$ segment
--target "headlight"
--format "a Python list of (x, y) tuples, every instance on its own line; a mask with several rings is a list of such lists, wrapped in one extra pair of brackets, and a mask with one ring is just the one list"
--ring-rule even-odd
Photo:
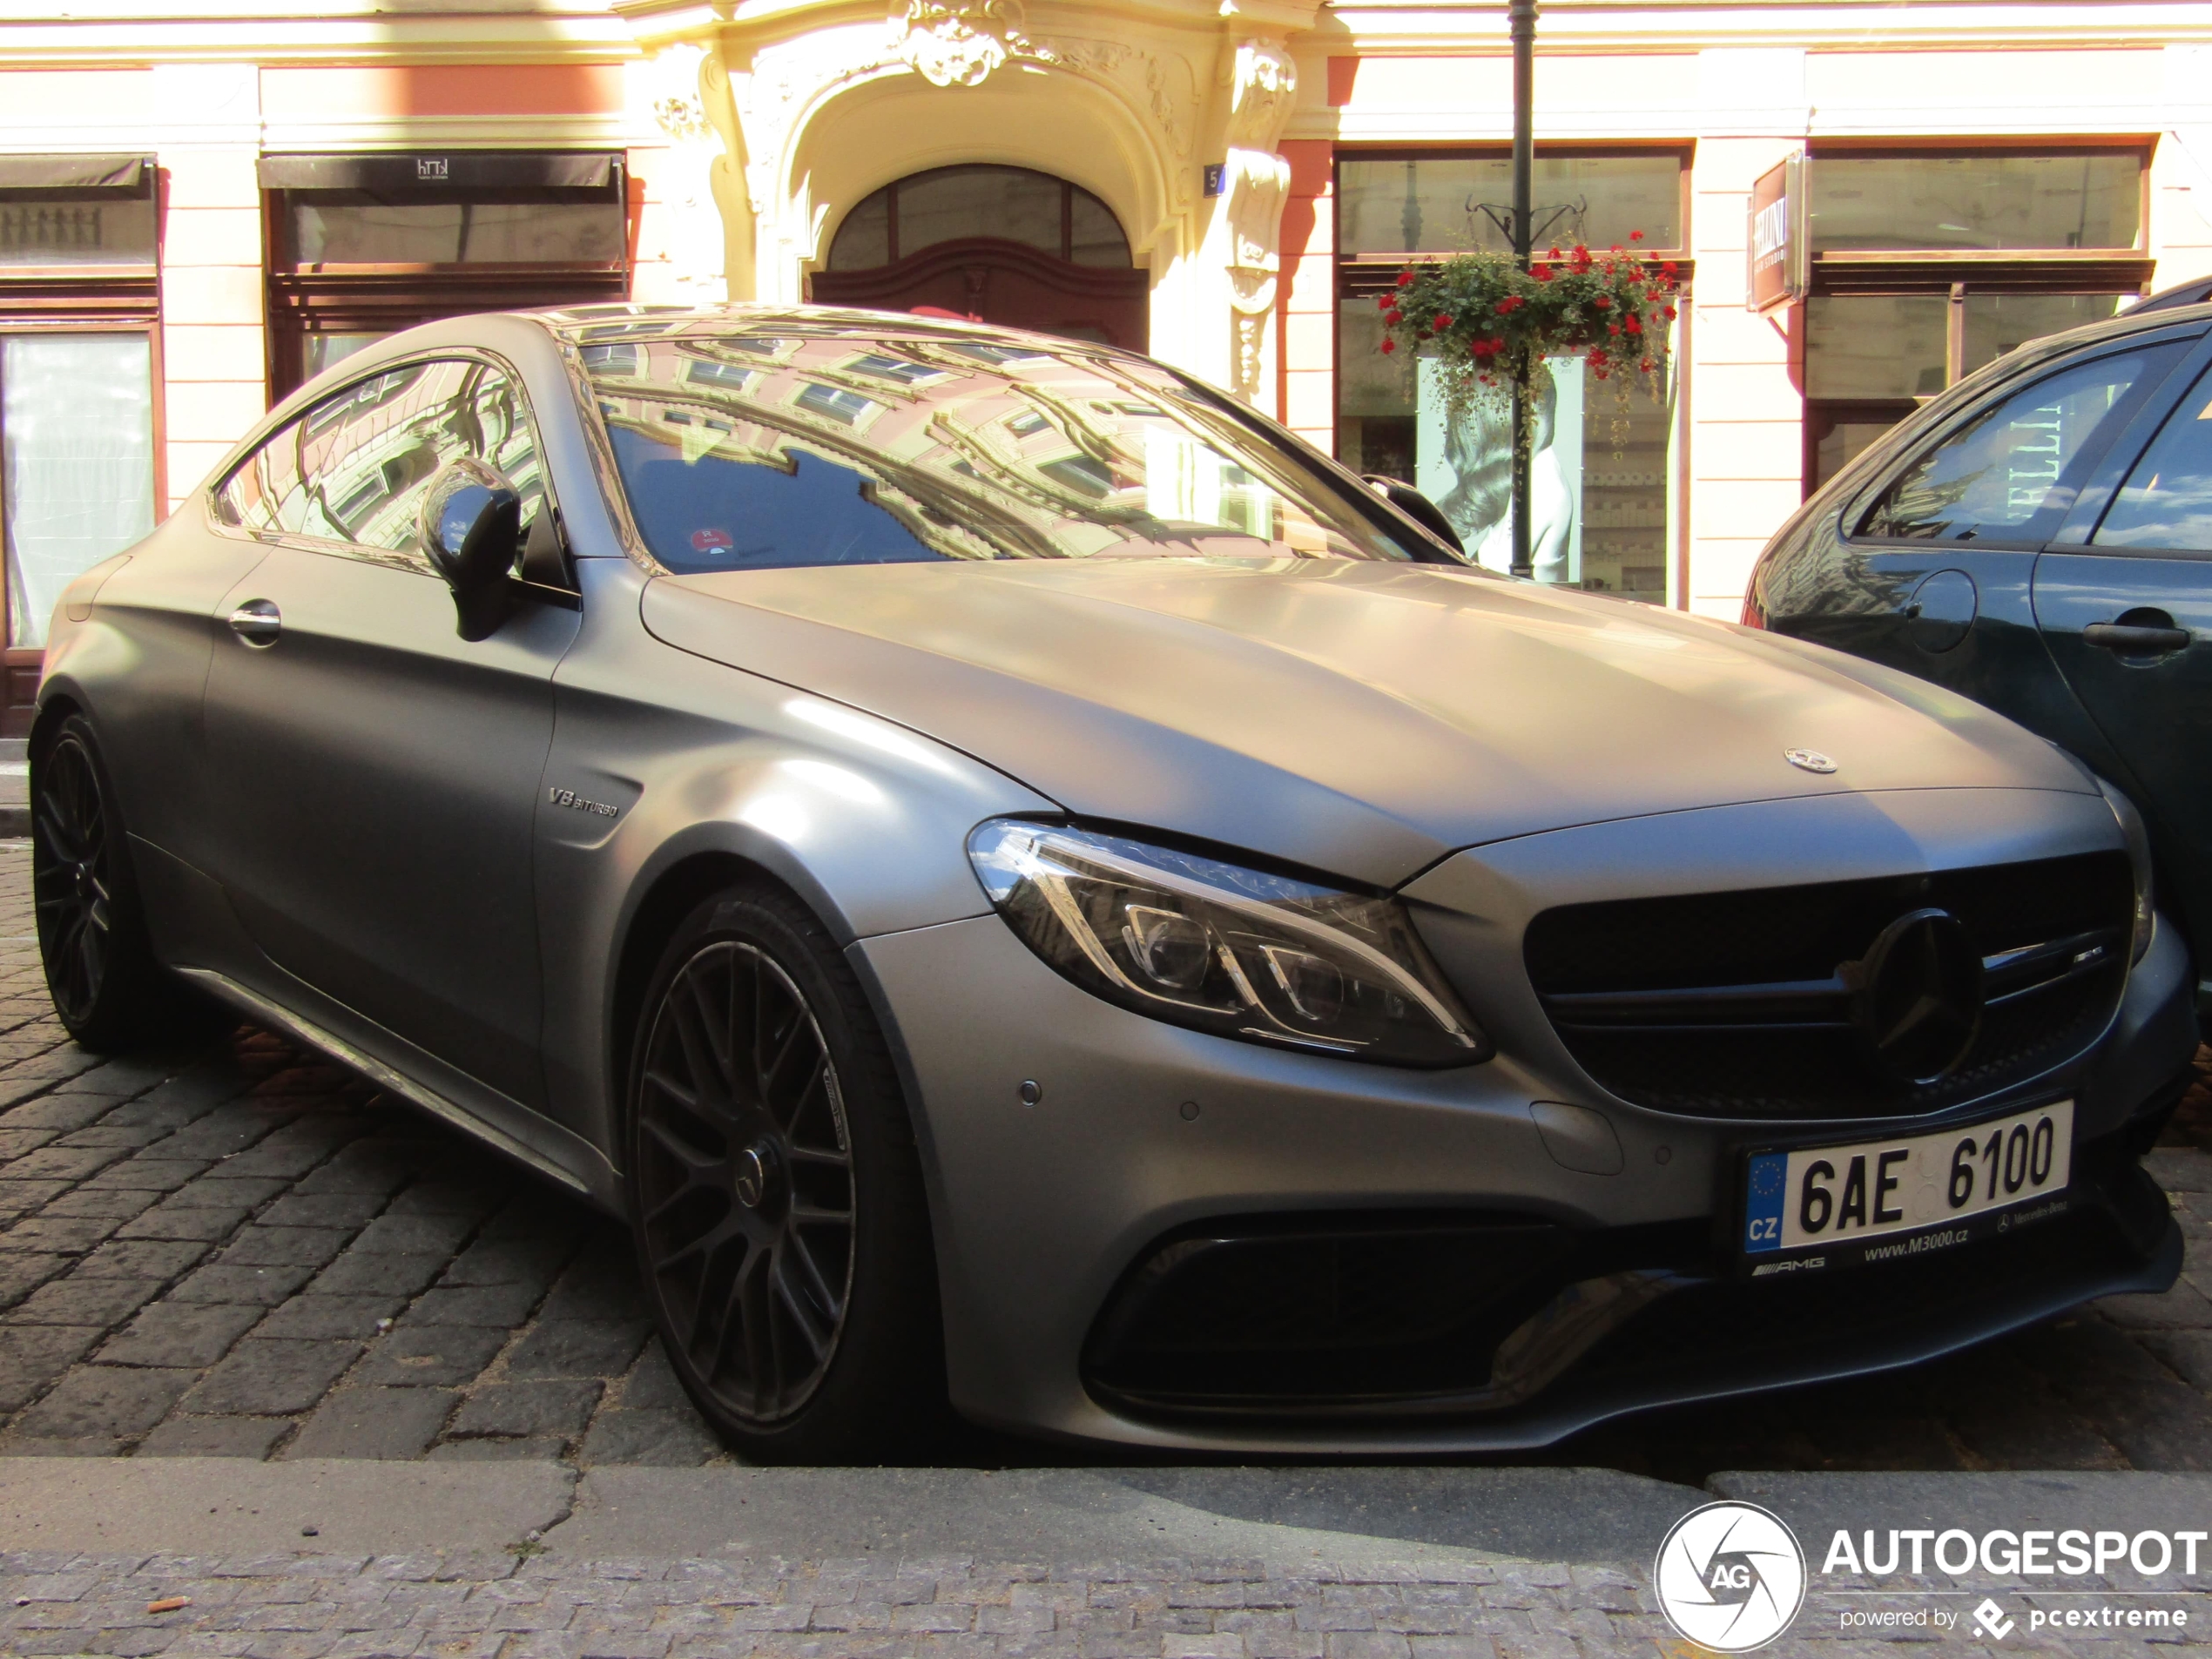
[(2152, 943), (2155, 923), (2152, 859), (2147, 831), (2139, 812), (2126, 796), (2105, 780), (2098, 779), (2099, 787), (2121, 826), (2134, 872), (2134, 894), (2130, 961), (2139, 962)]
[(1055, 970), (1102, 998), (1153, 1017), (1223, 1035), (1385, 1063), (1441, 1068), (1488, 1058), (1491, 1046), (1463, 1012), (1396, 900), (1339, 891), (1115, 836), (1003, 819), (983, 823), (968, 838), (970, 858), (994, 904), (1023, 941)]

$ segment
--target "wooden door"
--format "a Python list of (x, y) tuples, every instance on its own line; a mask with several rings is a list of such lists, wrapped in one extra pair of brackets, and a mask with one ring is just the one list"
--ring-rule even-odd
[(1077, 265), (1020, 242), (981, 237), (940, 242), (890, 264), (859, 270), (815, 272), (811, 280), (811, 298), (817, 303), (898, 312), (926, 307), (982, 321), (1101, 342), (1141, 352), (1148, 344), (1148, 274), (1138, 267)]

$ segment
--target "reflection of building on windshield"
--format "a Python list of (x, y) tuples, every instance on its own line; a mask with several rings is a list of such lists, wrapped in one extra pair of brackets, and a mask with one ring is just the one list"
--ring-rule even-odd
[(680, 571), (934, 559), (1196, 556), (1271, 559), (1294, 556), (1404, 556), (1358, 519), (1325, 523), (1249, 467), (1220, 415), (1141, 365), (942, 340), (759, 339), (644, 335), (631, 324), (612, 340), (593, 327), (577, 336), (639, 531), (658, 559)]

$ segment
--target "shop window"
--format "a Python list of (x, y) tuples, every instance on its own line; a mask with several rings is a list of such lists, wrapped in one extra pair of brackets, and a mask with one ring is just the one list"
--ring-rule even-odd
[[(1442, 257), (1469, 249), (1507, 252), (1510, 242), (1491, 212), (1511, 202), (1510, 158), (1505, 154), (1384, 156), (1341, 153), (1338, 165), (1338, 456), (1356, 470), (1407, 480), (1439, 503), (1475, 557), (1500, 570), (1510, 566), (1510, 423), (1504, 413), (1479, 408), (1457, 422), (1447, 420), (1433, 366), (1383, 354), (1377, 295), (1391, 287), (1409, 255)], [(1625, 381), (1597, 382), (1578, 360), (1555, 359), (1538, 407), (1532, 471), (1531, 555), (1537, 579), (1663, 604), (1667, 600), (1674, 511), (1673, 399), (1659, 403)], [(1539, 155), (1534, 176), (1539, 245), (1631, 246), (1690, 271), (1681, 255), (1685, 158), (1680, 152)]]
[(2074, 153), (1896, 154), (1813, 156), (1811, 164), (1810, 233), (1814, 253), (1844, 249), (1994, 250), (2133, 249), (2138, 241), (2141, 207), (2142, 159), (2136, 153), (2094, 151)]
[(265, 157), (260, 164), (272, 250), (269, 296), (274, 391), (280, 395), (391, 332), (441, 317), (486, 310), (554, 307), (622, 300), (628, 291), (628, 233), (622, 157), (607, 153), (474, 152), (437, 155), (293, 155)]
[(1965, 152), (1912, 150), (1813, 154), (1807, 164), (1811, 287), (1802, 324), (1806, 400), (1804, 487), (1810, 495), (1919, 403), (2028, 341), (2112, 316), (2126, 299), (2141, 292), (2152, 269), (2142, 244), (2146, 154), (2139, 148), (2110, 146)]
[[(1481, 209), (1487, 205), (1502, 211), (1512, 200), (1510, 156), (1494, 153), (1471, 156), (1342, 157), (1338, 172), (1338, 246), (1355, 258), (1467, 251), (1511, 252), (1505, 227)], [(1632, 232), (1642, 232), (1645, 246), (1667, 249), (1680, 246), (1683, 209), (1682, 158), (1672, 152), (1635, 155), (1538, 155), (1533, 180), (1539, 243), (1579, 241), (1599, 247), (1628, 244)]]
[(0, 686), (0, 732), (15, 737), (28, 732), (51, 617), (62, 590), (79, 573), (139, 540), (153, 528), (160, 488), (156, 386), (158, 172), (146, 157), (102, 155), (0, 156), (0, 551), (4, 551), (5, 684)]

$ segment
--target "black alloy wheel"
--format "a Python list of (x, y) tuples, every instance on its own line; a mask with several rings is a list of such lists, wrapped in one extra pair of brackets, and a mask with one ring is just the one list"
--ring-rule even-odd
[(118, 914), (110, 814), (87, 739), (71, 722), (45, 752), (38, 770), (33, 835), (33, 885), (37, 934), (56, 1011), (73, 1034), (95, 1018), (113, 958)]
[(36, 731), (30, 745), (33, 890), (37, 937), (50, 993), (63, 1024), (80, 1045), (102, 1053), (199, 1037), (235, 1022), (233, 1016), (159, 963), (150, 941), (116, 793), (90, 723), (81, 713)]
[(703, 905), (671, 942), (641, 1017), (631, 1091), (631, 1203), (639, 1265), (671, 1361), (685, 1387), (726, 1440), (762, 1460), (854, 1460), (896, 1451), (920, 1405), (943, 1393), (934, 1275), (918, 1165), (894, 1071), (858, 985), (817, 921), (786, 894), (765, 889), (729, 893)]

